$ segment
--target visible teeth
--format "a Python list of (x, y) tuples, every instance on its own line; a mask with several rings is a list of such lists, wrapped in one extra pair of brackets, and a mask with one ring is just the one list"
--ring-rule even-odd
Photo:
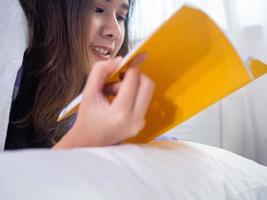
[(109, 51), (103, 48), (99, 47), (91, 47), (91, 48), (101, 54), (106, 55), (110, 52)]

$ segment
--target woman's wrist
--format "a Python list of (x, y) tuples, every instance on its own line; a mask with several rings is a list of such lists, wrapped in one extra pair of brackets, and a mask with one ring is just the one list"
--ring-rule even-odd
[(75, 137), (73, 137), (73, 130), (71, 129), (53, 146), (53, 149), (68, 149), (72, 148), (79, 147), (79, 145), (75, 144)]

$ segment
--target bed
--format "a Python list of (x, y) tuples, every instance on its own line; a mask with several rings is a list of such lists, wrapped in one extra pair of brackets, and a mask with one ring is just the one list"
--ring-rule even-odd
[(229, 200), (233, 199), (262, 200), (267, 200), (267, 168), (230, 152), (217, 148), (196, 143), (179, 141), (175, 142), (165, 141), (161, 141), (143, 145), (120, 145), (108, 147), (52, 151), (48, 149), (5, 152), (0, 157), (0, 199), (7, 200), (46, 200), (57, 200), (61, 199), (68, 200), (77, 199), (81, 200), (90, 199), (98, 200), (111, 199), (126, 199), (130, 200), (149, 199), (169, 200), (176, 199), (200, 200), (205, 199)]

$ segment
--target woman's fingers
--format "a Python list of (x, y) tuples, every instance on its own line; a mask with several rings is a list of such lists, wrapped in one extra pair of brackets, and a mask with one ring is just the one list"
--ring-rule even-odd
[(133, 110), (133, 116), (137, 118), (135, 119), (144, 119), (144, 117), (150, 104), (153, 95), (154, 89), (154, 85), (153, 81), (146, 76), (145, 75), (141, 75), (139, 87), (135, 102)]
[(119, 91), (121, 86), (121, 82), (115, 82), (117, 83), (113, 83), (106, 85), (105, 86), (103, 91), (105, 96), (116, 96), (118, 92)]
[(122, 58), (120, 57), (115, 58), (117, 59), (107, 61), (99, 62), (95, 64), (90, 73), (88, 80), (86, 84), (84, 93), (84, 97), (88, 96), (89, 98), (96, 95), (102, 94), (103, 92), (104, 85), (108, 77), (111, 73), (115, 71), (115, 70), (118, 66)]
[(123, 80), (119, 91), (116, 97), (113, 102), (113, 105), (117, 108), (124, 110), (124, 112), (129, 112), (132, 110), (135, 100), (136, 95), (138, 90), (140, 78), (140, 72), (139, 65), (145, 60), (146, 56), (142, 54), (138, 56), (131, 62)]

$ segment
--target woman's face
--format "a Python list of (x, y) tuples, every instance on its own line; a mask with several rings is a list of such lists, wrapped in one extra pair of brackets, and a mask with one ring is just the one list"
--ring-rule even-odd
[(120, 49), (123, 43), (125, 35), (125, 22), (128, 10), (129, 5), (128, 4), (128, 0), (93, 0), (92, 9), (90, 16), (90, 26), (89, 37), (90, 47), (93, 57), (94, 62), (98, 61), (105, 60), (115, 57)]

